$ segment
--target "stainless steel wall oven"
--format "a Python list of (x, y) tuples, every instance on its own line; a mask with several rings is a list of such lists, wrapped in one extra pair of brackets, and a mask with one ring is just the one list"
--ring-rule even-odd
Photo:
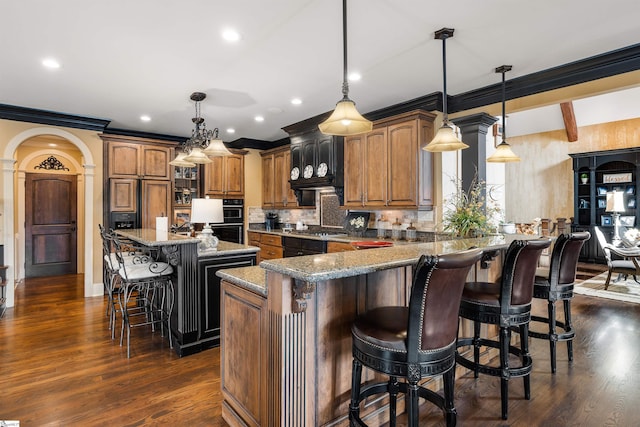
[(243, 199), (223, 199), (223, 206), (224, 222), (220, 223), (210, 224), (215, 236), (222, 240), (240, 244), (244, 243), (244, 206)]

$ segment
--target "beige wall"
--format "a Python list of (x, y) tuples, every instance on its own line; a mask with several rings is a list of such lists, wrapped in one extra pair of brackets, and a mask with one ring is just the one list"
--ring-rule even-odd
[(560, 130), (508, 138), (513, 149), (521, 158), (521, 162), (506, 164), (506, 218), (515, 222), (530, 222), (534, 218), (554, 218), (562, 217), (569, 218), (573, 216), (573, 179), (572, 160), (569, 154), (627, 148), (640, 146), (640, 118), (581, 127), (578, 130), (578, 141), (569, 143), (564, 130)]
[[(84, 165), (95, 166), (86, 168), (89, 174), (93, 175), (90, 195), (93, 199), (85, 201), (92, 209), (92, 229), (84, 229), (84, 208), (79, 206), (79, 235), (81, 242), (79, 249), (83, 247), (85, 234), (90, 232), (93, 244), (91, 248), (84, 248), (82, 256), (87, 253), (91, 254), (92, 262), (89, 263), (93, 276), (85, 278), (85, 292), (88, 288), (87, 282), (94, 284), (93, 289), (102, 289), (102, 266), (101, 257), (102, 251), (97, 226), (102, 220), (103, 178), (103, 144), (97, 132), (29, 123), (4, 120), (0, 120), (0, 151), (4, 160), (4, 168), (7, 172), (0, 175), (0, 191), (2, 192), (0, 210), (5, 215), (10, 211), (12, 218), (17, 219), (20, 207), (17, 202), (18, 193), (16, 190), (17, 174), (9, 172), (15, 170), (23, 159), (41, 150), (43, 157), (52, 149), (47, 146), (47, 141), (52, 138), (45, 135), (53, 135), (54, 139), (61, 139), (76, 145), (80, 151), (84, 151), (90, 159), (77, 152), (73, 147), (61, 150), (78, 161), (82, 169)], [(17, 227), (15, 220), (12, 226), (2, 230), (2, 243), (6, 245), (13, 243)], [(14, 187), (13, 198), (5, 194), (6, 184)], [(5, 176), (10, 176), (13, 183), (5, 183)], [(11, 267), (10, 277), (15, 277), (15, 268)], [(7, 152), (9, 145), (13, 147), (18, 142), (18, 147)], [(11, 169), (11, 160), (15, 161)], [(84, 176), (83, 183), (88, 181)], [(21, 146), (24, 142), (28, 145)], [(79, 173), (84, 174), (84, 169)]]

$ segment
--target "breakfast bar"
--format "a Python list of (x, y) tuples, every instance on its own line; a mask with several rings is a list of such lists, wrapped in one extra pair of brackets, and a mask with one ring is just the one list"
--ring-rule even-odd
[[(447, 254), (475, 247), (483, 249), (484, 257), (471, 272), (470, 279), (493, 279), (500, 274), (502, 253), (514, 239), (524, 237), (499, 235), (475, 239), (463, 239), (401, 245), (393, 247), (305, 256), (264, 261), (258, 266), (218, 271), (222, 281), (221, 383), (223, 396), (223, 419), (232, 426), (266, 426), (270, 425), (293, 426), (348, 425), (348, 409), (351, 385), (351, 323), (359, 313), (381, 305), (407, 305), (411, 288), (413, 267), (422, 254)], [(387, 415), (383, 400), (372, 402), (362, 412), (363, 419), (372, 425), (383, 423)]]
[(189, 355), (220, 344), (220, 278), (215, 274), (219, 270), (225, 268), (250, 266), (255, 265), (257, 248), (252, 246), (222, 241), (218, 242), (217, 250), (199, 251), (198, 246), (200, 239), (150, 229), (116, 230), (117, 234), (149, 249), (159, 251), (159, 257), (174, 266), (173, 280), (175, 289), (175, 297), (173, 310), (171, 314), (171, 331), (174, 341), (174, 349), (179, 356)]

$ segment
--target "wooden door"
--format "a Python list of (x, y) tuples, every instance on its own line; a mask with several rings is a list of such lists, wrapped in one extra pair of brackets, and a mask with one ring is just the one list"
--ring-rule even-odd
[(25, 274), (27, 278), (77, 273), (77, 180), (75, 175), (33, 174), (27, 172), (25, 186)]
[(272, 153), (268, 155), (263, 157), (262, 160), (262, 206), (265, 208), (273, 208), (274, 206), (275, 189), (274, 188), (274, 157)]
[(225, 176), (226, 180), (225, 197), (244, 197), (244, 155), (234, 155), (225, 157)]
[(407, 122), (388, 126), (388, 199), (387, 204), (390, 206), (407, 206), (412, 207), (417, 206), (418, 148), (418, 144), (417, 125), (415, 120), (411, 120)]
[(366, 206), (386, 206), (387, 202), (387, 182), (388, 160), (387, 137), (387, 128), (379, 128), (365, 134), (364, 149), (364, 202)]
[(225, 189), (224, 184), (225, 171), (224, 170), (224, 157), (213, 157), (211, 163), (205, 164), (205, 195), (216, 196), (223, 197)]
[(109, 170), (109, 177), (121, 177), (138, 178), (139, 174), (139, 166), (140, 162), (139, 153), (140, 146), (136, 144), (117, 142), (111, 142), (109, 145), (109, 154), (108, 158)]
[(142, 146), (141, 165), (141, 176), (146, 179), (167, 180), (171, 180), (171, 167), (169, 164), (172, 158), (172, 149), (167, 147), (148, 145), (150, 146)]
[(141, 180), (141, 210), (142, 214), (141, 223), (142, 228), (156, 229), (156, 217), (167, 216), (171, 214), (171, 182), (160, 180)]
[(345, 137), (344, 146), (344, 205), (350, 207), (362, 207), (364, 202), (363, 198), (364, 196), (364, 176), (363, 172), (364, 164), (364, 146), (365, 134)]
[(286, 173), (288, 173), (288, 166), (285, 165), (285, 158), (283, 152), (274, 153), (273, 159), (274, 179), (274, 207), (283, 207), (287, 206), (287, 196), (286, 194), (287, 188), (284, 184), (288, 184), (284, 178)]

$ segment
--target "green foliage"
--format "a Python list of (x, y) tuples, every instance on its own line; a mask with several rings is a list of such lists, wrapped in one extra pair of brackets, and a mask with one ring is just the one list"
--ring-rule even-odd
[(444, 230), (461, 237), (474, 237), (483, 235), (491, 232), (495, 232), (495, 221), (502, 213), (501, 209), (496, 203), (486, 203), (486, 183), (483, 181), (478, 181), (475, 176), (467, 192), (463, 191), (460, 179), (453, 180), (456, 185), (457, 191), (446, 201), (443, 220)]

